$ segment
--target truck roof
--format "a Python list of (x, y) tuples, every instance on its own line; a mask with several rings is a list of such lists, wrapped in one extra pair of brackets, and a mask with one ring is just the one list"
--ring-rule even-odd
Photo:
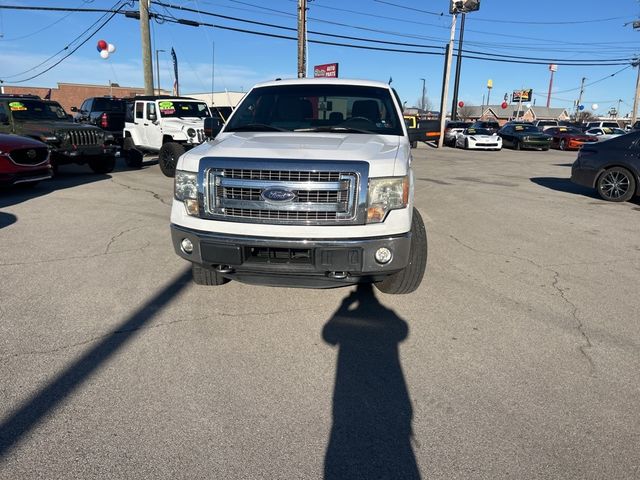
[(143, 95), (135, 96), (126, 98), (125, 100), (133, 101), (140, 100), (146, 100), (150, 101), (157, 100), (165, 100), (169, 99), (174, 100), (193, 100), (198, 101), (197, 99), (190, 97), (175, 96), (167, 95), (153, 95), (149, 96)]
[(297, 85), (320, 84), (350, 85), (357, 86), (365, 86), (389, 89), (390, 87), (387, 83), (376, 81), (356, 79), (334, 78), (321, 77), (319, 78), (305, 78), (283, 79), (278, 79), (271, 81), (259, 83), (254, 86), (256, 87), (260, 87), (284, 85)]

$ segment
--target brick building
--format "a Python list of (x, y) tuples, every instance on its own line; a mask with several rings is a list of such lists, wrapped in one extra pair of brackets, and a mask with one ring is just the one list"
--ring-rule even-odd
[[(144, 94), (144, 88), (132, 87), (121, 87), (115, 83), (108, 85), (99, 85), (64, 83), (58, 83), (56, 88), (41, 87), (3, 86), (3, 92), (6, 94), (33, 94), (45, 98), (50, 91), (50, 99), (59, 102), (67, 112), (70, 112), (72, 106), (80, 107), (84, 99), (91, 97), (109, 96), (110, 95), (121, 98)], [(163, 91), (164, 94), (169, 93)]]

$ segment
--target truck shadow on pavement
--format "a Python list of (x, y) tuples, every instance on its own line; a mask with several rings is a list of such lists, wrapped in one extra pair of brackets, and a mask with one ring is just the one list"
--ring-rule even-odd
[(0, 419), (0, 459), (27, 434), (71, 395), (117, 352), (135, 338), (136, 334), (164, 308), (191, 282), (191, 268), (179, 273), (154, 296), (141, 306), (111, 332), (97, 341), (94, 346), (76, 359), (73, 363), (27, 400), (14, 412), (4, 419)]
[(0, 229), (1, 229), (10, 225), (16, 222), (18, 218), (14, 215), (10, 213), (0, 212)]
[(601, 198), (596, 194), (595, 189), (575, 184), (568, 178), (548, 177), (534, 177), (529, 180), (536, 184), (552, 190), (581, 195), (596, 199)]
[(324, 327), (322, 335), (326, 343), (339, 346), (333, 401), (333, 422), (324, 465), (324, 478), (333, 480), (354, 478), (397, 479), (409, 480), (421, 478), (411, 443), (413, 410), (399, 357), (399, 343), (406, 339), (409, 331), (407, 323), (392, 310), (385, 307), (377, 300), (371, 284), (360, 284), (343, 302)]

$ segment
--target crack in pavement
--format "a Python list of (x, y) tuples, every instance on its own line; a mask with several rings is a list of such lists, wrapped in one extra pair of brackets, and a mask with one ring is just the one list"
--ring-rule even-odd
[[(95, 336), (85, 340), (47, 350), (40, 350), (17, 353), (0, 357), (0, 362), (5, 362), (20, 357), (51, 354), (92, 343), (114, 335), (122, 334), (140, 330), (149, 330), (181, 323), (190, 322), (196, 322), (211, 318), (211, 315), (192, 318), (186, 318), (144, 326), (129, 329), (117, 330), (100, 335)], [(309, 312), (308, 308), (298, 309), (267, 312), (243, 312), (235, 313), (217, 312), (214, 314), (224, 317), (259, 316), (265, 316), (302, 311)]]
[(578, 308), (572, 301), (567, 298), (565, 290), (559, 286), (560, 273), (554, 270), (547, 270), (553, 272), (554, 276), (552, 287), (559, 293), (561, 298), (571, 307), (571, 315), (576, 324), (577, 329), (583, 338), (585, 344), (580, 346), (579, 349), (582, 354), (590, 365), (590, 375), (594, 377), (595, 365), (592, 358), (588, 354), (586, 350), (593, 347), (592, 343), (584, 327), (583, 323), (579, 318), (577, 314)]
[(582, 355), (587, 361), (590, 367), (590, 376), (595, 376), (595, 365), (593, 360), (586, 351), (594, 346), (593, 345), (587, 333), (583, 323), (578, 316), (578, 307), (572, 302), (568, 298), (566, 294), (566, 289), (560, 288), (559, 283), (560, 274), (559, 272), (525, 257), (482, 250), (473, 247), (463, 242), (453, 235), (449, 234), (448, 236), (462, 246), (477, 253), (516, 259), (527, 262), (544, 271), (553, 273), (554, 277), (551, 286), (559, 295), (564, 302), (571, 307), (571, 316), (575, 323), (577, 329), (584, 341), (584, 345), (579, 346), (579, 350)]
[(118, 182), (117, 182), (113, 177), (109, 180), (115, 184), (131, 190), (143, 192), (152, 194), (152, 196), (158, 200), (163, 204), (171, 207), (171, 203), (166, 201), (157, 193), (151, 190), (146, 189), (138, 188)]
[(144, 245), (140, 247), (113, 252), (104, 252), (96, 254), (72, 256), (69, 256), (51, 259), (41, 260), (29, 262), (0, 263), (0, 267), (20, 266), (35, 265), (71, 260), (82, 259), (89, 259), (109, 255), (117, 255), (126, 253), (142, 251), (150, 246), (151, 242), (147, 240)]
[(146, 226), (136, 226), (138, 227), (133, 227), (121, 231), (117, 234), (111, 237), (105, 248), (104, 254), (108, 254), (112, 244), (120, 237), (126, 233), (144, 228)]

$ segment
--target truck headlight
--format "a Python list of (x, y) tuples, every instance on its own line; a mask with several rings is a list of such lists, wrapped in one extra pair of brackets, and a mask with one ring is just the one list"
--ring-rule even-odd
[(197, 173), (178, 170), (176, 170), (174, 180), (174, 196), (178, 201), (182, 201), (184, 204), (188, 214), (194, 216), (198, 215), (197, 186)]
[(383, 221), (390, 210), (405, 208), (408, 203), (410, 185), (409, 176), (399, 177), (373, 178), (369, 180), (367, 218), (367, 223), (378, 223)]

